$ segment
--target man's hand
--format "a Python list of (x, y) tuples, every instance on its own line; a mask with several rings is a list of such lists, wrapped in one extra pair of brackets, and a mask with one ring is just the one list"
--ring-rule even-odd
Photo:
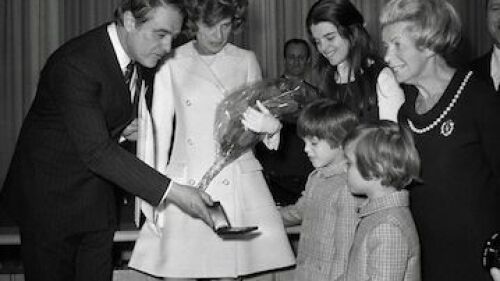
[(202, 219), (209, 227), (213, 227), (213, 222), (209, 214), (207, 206), (212, 206), (213, 202), (210, 196), (205, 192), (197, 188), (172, 182), (171, 186), (166, 199), (178, 206), (181, 210), (193, 217)]
[(122, 135), (123, 137), (129, 141), (137, 141), (138, 133), (138, 119), (136, 118), (123, 130)]

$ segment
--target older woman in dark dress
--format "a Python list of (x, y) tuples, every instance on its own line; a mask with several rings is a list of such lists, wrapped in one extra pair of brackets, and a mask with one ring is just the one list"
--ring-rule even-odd
[(387, 51), (385, 59), (393, 70), (399, 82), (409, 84), (405, 89), (406, 100), (400, 110), (398, 120), (412, 130), (422, 161), (422, 184), (414, 186), (411, 192), (411, 207), (421, 241), (422, 277), (423, 281), (462, 280), (466, 281), (491, 280), (488, 274), (481, 266), (482, 247), (484, 240), (500, 227), (499, 197), (500, 189), (500, 99), (488, 85), (478, 79), (476, 74), (466, 69), (455, 69), (446, 62), (445, 55), (458, 44), (460, 37), (460, 22), (454, 8), (444, 0), (392, 0), (385, 6), (381, 16), (382, 35)]

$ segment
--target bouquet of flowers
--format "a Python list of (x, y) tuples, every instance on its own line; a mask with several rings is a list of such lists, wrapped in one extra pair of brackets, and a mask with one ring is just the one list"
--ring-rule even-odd
[(301, 109), (308, 103), (317, 97), (316, 90), (311, 86), (303, 82), (295, 81), (282, 78), (261, 81), (247, 87), (238, 90), (225, 97), (222, 102), (218, 105), (216, 112), (214, 136), (218, 144), (217, 156), (215, 161), (199, 182), (198, 187), (205, 190), (213, 179), (216, 177), (223, 168), (253, 147), (264, 138), (265, 134), (261, 133), (257, 133), (246, 129), (241, 122), (244, 113), (250, 106), (256, 108), (256, 101), (260, 101), (270, 112), (274, 116), (281, 119), (296, 119)]

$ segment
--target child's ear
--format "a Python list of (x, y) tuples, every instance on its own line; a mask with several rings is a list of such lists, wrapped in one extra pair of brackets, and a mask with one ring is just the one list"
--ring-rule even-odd
[(431, 49), (426, 47), (422, 47), (421, 50), (425, 57), (426, 56), (428, 58), (436, 56), (436, 52)]
[(342, 144), (335, 143), (331, 141), (328, 141), (329, 147), (332, 149), (343, 149), (341, 145)]
[(375, 162), (375, 171), (373, 172), (371, 172), (371, 178), (375, 180), (375, 179), (379, 181), (382, 185), (382, 181), (384, 181), (385, 169), (383, 165), (381, 163), (377, 162), (376, 164)]
[(378, 162), (374, 164), (376, 164), (376, 169), (379, 174), (383, 174), (385, 170), (381, 163)]

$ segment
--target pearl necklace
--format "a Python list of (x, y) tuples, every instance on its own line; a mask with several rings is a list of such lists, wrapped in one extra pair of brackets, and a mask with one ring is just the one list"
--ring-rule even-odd
[(451, 101), (446, 108), (440, 115), (437, 119), (436, 119), (429, 125), (425, 127), (420, 129), (415, 127), (413, 123), (410, 119), (407, 119), (408, 124), (410, 128), (414, 133), (421, 134), (425, 133), (431, 130), (439, 124), (446, 116), (451, 110), (454, 106), (459, 98), (473, 73), (473, 71), (469, 71), (465, 77), (456, 93)]

